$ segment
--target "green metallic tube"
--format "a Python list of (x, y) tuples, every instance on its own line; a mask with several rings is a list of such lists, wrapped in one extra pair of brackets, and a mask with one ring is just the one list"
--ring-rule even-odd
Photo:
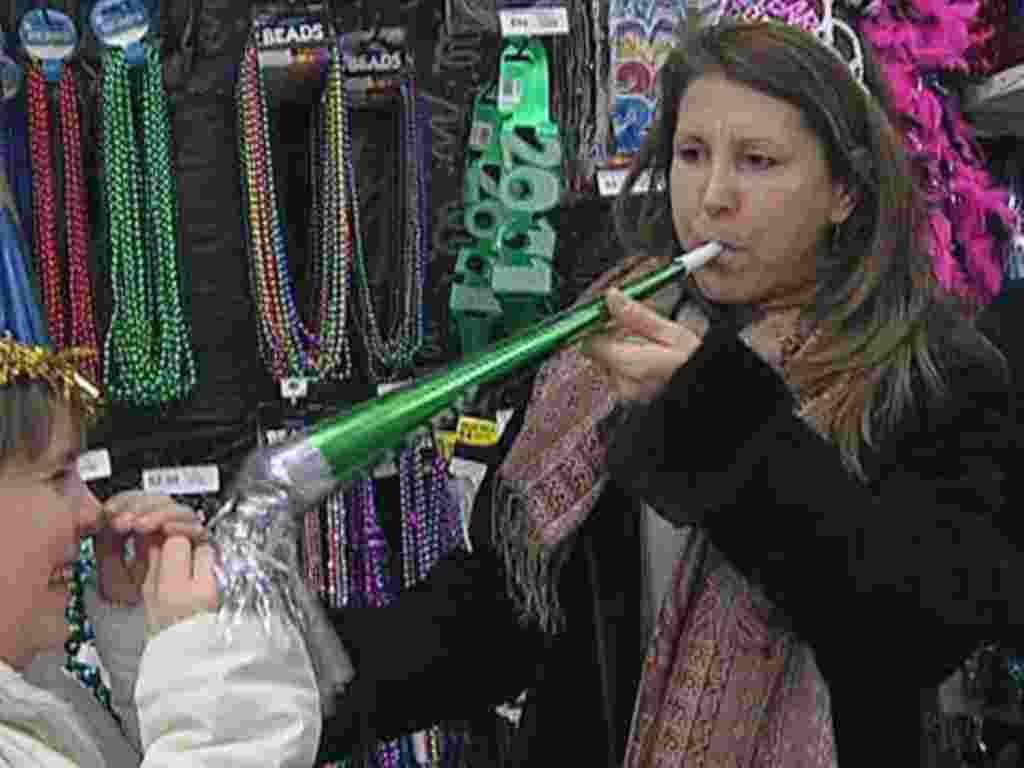
[[(535, 327), (526, 329), (450, 367), (432, 374), (406, 389), (394, 391), (357, 405), (314, 426), (306, 438), (330, 467), (334, 480), (343, 483), (348, 481), (384, 454), (401, 446), (404, 438), (446, 408), (451, 407), (468, 388), (490, 382), (526, 365), (575, 340), (607, 318), (605, 299), (601, 297), (557, 314)], [(669, 265), (628, 283), (622, 290), (630, 299), (644, 299), (680, 275), (698, 268), (721, 252), (720, 244), (710, 243), (674, 259)]]
[[(407, 435), (423, 427), (433, 416), (458, 403), (468, 388), (487, 383), (549, 353), (594, 328), (608, 315), (603, 297), (558, 314), (412, 386), (363, 403), (318, 424), (309, 431), (283, 443), (254, 450), (240, 469), (231, 492), (209, 525), (217, 557), (215, 566), (221, 603), (218, 613), (226, 628), (232, 626), (241, 615), (259, 616), (269, 631), (277, 614), (294, 624), (303, 633), (316, 674), (324, 711), (330, 713), (335, 698), (354, 676), (352, 664), (318, 600), (310, 593), (302, 578), (298, 540), (306, 510), (375, 464), (386, 453), (401, 447)], [(668, 266), (629, 283), (623, 290), (630, 298), (644, 299), (678, 276), (697, 268), (722, 251), (716, 242), (680, 256)]]

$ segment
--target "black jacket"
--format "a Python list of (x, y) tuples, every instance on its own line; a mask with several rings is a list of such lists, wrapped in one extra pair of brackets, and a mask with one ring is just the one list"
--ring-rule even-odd
[[(657, 401), (634, 412), (619, 430), (610, 457), (613, 482), (579, 532), (559, 583), (568, 628), (553, 640), (517, 622), (500, 562), (490, 546), (489, 476), (480, 493), (472, 522), (474, 554), (456, 553), (441, 563), (427, 581), (385, 610), (340, 610), (333, 618), (358, 674), (324, 731), (325, 755), (346, 750), (361, 736), (388, 737), (444, 719), (466, 717), (529, 689), (515, 765), (619, 765), (625, 748), (644, 649), (641, 644), (641, 580), (637, 499), (644, 498), (674, 523), (700, 522), (728, 561), (764, 589), (800, 637), (812, 646), (831, 695), (840, 766), (919, 765), (921, 692), (935, 687), (983, 640), (1017, 641), (1024, 623), (1024, 608), (1014, 593), (1024, 581), (1024, 568), (1013, 541), (1016, 509), (1006, 509), (1007, 473), (1015, 454), (1013, 400), (999, 373), (969, 364), (950, 371), (950, 396), (910, 417), (865, 461), (870, 483), (856, 482), (843, 467), (837, 451), (792, 414), (792, 399), (779, 377), (743, 344), (729, 326), (715, 327)], [(519, 413), (505, 435), (506, 448), (522, 420)]]

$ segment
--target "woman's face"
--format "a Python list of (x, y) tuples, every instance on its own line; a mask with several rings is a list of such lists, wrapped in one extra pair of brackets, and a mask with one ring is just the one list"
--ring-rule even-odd
[(832, 180), (821, 140), (806, 126), (798, 107), (713, 73), (693, 80), (680, 100), (670, 177), (674, 227), (679, 242), (687, 251), (709, 240), (719, 240), (728, 248), (694, 275), (698, 286), (708, 299), (723, 303), (755, 303), (802, 304), (813, 295), (816, 279), (816, 245), (830, 235), (832, 225), (843, 223), (854, 207), (844, 187)]
[(77, 459), (82, 446), (71, 410), (62, 404), (55, 404), (53, 428), (49, 447), (42, 457), (34, 461), (16, 458), (9, 461), (0, 469), (0, 505), (5, 523), (4, 535), (0, 537), (0, 574), (5, 625), (0, 631), (0, 657), (16, 668), (24, 668), (35, 654), (61, 647), (69, 634), (64, 614), (69, 595), (72, 563), (78, 558), (80, 538), (94, 533), (99, 523), (101, 507), (77, 472)]

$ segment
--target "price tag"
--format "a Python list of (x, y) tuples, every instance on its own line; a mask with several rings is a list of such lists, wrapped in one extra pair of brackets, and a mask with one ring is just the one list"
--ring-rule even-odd
[(526, 266), (527, 267), (500, 265), (494, 265), (492, 273), (492, 287), (496, 294), (533, 294), (547, 296), (551, 294), (552, 290), (551, 270), (545, 268)]
[(378, 385), (378, 396), (382, 396), (394, 391), (398, 391), (407, 387), (413, 383), (413, 379), (404, 379), (399, 381), (382, 383)]
[(537, 37), (542, 36), (565, 35), (569, 34), (569, 22), (568, 9), (565, 7), (539, 8), (501, 10), (499, 14), (502, 37), (517, 36)]
[[(494, 126), (490, 123), (482, 121), (475, 121), (472, 125), (470, 133), (469, 145), (471, 149), (478, 151), (483, 151), (492, 143), (494, 136)], [(511, 81), (517, 83), (519, 81)]]
[[(600, 196), (605, 197), (616, 196), (621, 192), (629, 172), (629, 168), (608, 168), (597, 170), (597, 183)], [(645, 172), (637, 178), (632, 190), (633, 194), (641, 194), (648, 191), (650, 187), (650, 172)]]
[(110, 456), (108, 449), (97, 449), (83, 453), (78, 459), (77, 464), (78, 473), (83, 481), (89, 481), (109, 478), (112, 473)]
[(473, 551), (469, 533), (469, 528), (476, 497), (487, 473), (487, 465), (482, 463), (456, 457), (451, 460), (450, 470), (454, 478), (462, 514), (463, 528), (463, 535), (468, 550)]
[(198, 465), (194, 466), (159, 468), (144, 470), (142, 476), (143, 491), (179, 495), (203, 494), (220, 492), (219, 466), (215, 465)]
[(458, 442), (475, 447), (489, 447), (497, 444), (499, 435), (497, 422), (491, 420), (466, 416), (460, 416), (456, 430)]
[(455, 311), (470, 313), (476, 313), (484, 315), (503, 315), (503, 310), (492, 289), (479, 286), (473, 286), (462, 284), (457, 284), (452, 287), (451, 309)]
[(288, 429), (269, 429), (265, 431), (265, 440), (267, 445), (270, 446), (275, 445), (287, 439), (289, 433)]
[(277, 49), (273, 50), (258, 50), (257, 57), (259, 67), (264, 70), (275, 69), (286, 69), (291, 66), (295, 58), (291, 49)]
[(293, 401), (308, 396), (308, 379), (297, 377), (291, 377), (280, 380), (280, 389), (282, 398)]
[(397, 456), (389, 452), (388, 457), (378, 463), (373, 469), (373, 476), (378, 479), (388, 478), (396, 476), (398, 472)]
[(497, 411), (496, 418), (498, 430), (498, 440), (502, 437), (514, 413), (513, 409), (505, 409)]
[(500, 80), (498, 100), (499, 106), (506, 109), (516, 107), (522, 99), (522, 82), (519, 78), (507, 77)]

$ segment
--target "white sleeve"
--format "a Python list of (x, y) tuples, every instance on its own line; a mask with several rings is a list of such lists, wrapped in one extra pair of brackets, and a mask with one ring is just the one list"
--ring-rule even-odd
[(135, 706), (134, 695), (142, 655), (145, 645), (145, 625), (144, 608), (141, 602), (134, 606), (121, 606), (109, 603), (100, 598), (94, 586), (87, 586), (84, 593), (84, 603), (94, 631), (96, 649), (99, 655), (101, 664), (100, 670), (111, 693), (111, 706), (121, 720), (124, 734), (137, 752), (141, 752), (137, 711)]
[(258, 619), (249, 619), (230, 628), (230, 639), (226, 639), (213, 614), (202, 614), (166, 629), (149, 642), (143, 656), (135, 695), (144, 750), (143, 768), (185, 767), (192, 768), (245, 768), (249, 767), (308, 768), (314, 764), (322, 726), (319, 694), (311, 662), (301, 635), (292, 627), (276, 619), (269, 636)]

